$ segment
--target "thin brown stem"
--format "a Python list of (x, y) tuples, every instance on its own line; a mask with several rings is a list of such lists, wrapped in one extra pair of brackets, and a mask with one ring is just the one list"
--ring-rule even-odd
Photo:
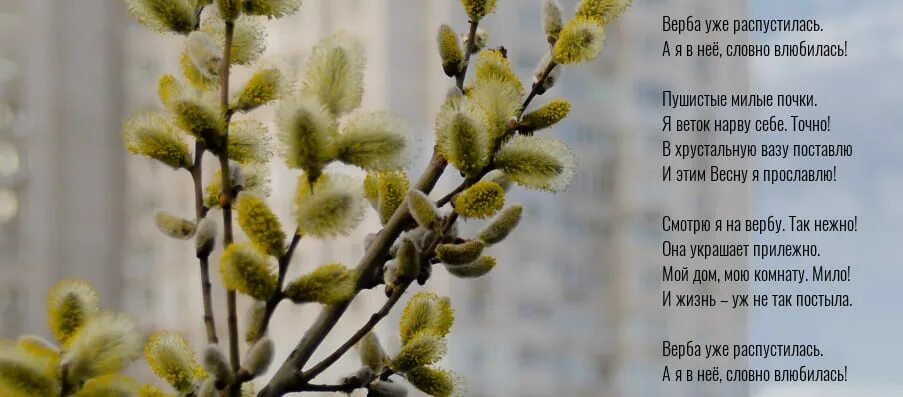
[(463, 86), (472, 52), (475, 52), (476, 46), (475, 40), (479, 23), (478, 21), (470, 21), (470, 28), (467, 41), (467, 48), (465, 48), (465, 52), (462, 69), (456, 76), (456, 84), (459, 89), (463, 89)]
[[(201, 285), (203, 305), (203, 320), (205, 325), (208, 344), (214, 344), (218, 343), (212, 299), (212, 287), (210, 282), (209, 267), (209, 252), (198, 252), (198, 258), (200, 266)], [(207, 210), (203, 202), (203, 188), (202, 165), (203, 155), (206, 148), (203, 141), (198, 140), (195, 144), (195, 150), (194, 163), (190, 170), (194, 187), (194, 194), (196, 218), (197, 225), (206, 216)]]

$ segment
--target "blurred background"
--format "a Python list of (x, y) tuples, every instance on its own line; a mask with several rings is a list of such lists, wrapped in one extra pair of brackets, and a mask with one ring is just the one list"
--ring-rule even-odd
[[(451, 297), (458, 315), (444, 364), (465, 378), (467, 396), (903, 396), (899, 365), (901, 320), (893, 291), (903, 272), (893, 248), (903, 216), (898, 204), (903, 178), (899, 138), (891, 135), (901, 119), (894, 100), (903, 82), (898, 72), (903, 64), (903, 27), (898, 22), (903, 6), (889, 0), (864, 3), (759, 1), (635, 0), (632, 8), (607, 30), (607, 47), (598, 61), (565, 69), (560, 83), (536, 104), (560, 95), (574, 102), (570, 117), (553, 131), (573, 147), (582, 162), (571, 189), (555, 196), (515, 189), (508, 201), (524, 203), (526, 218), (509, 241), (492, 249), (501, 265), (485, 278), (465, 281), (450, 278), (439, 268), (426, 288)], [(0, 338), (27, 333), (47, 334), (44, 301), (47, 289), (60, 278), (85, 278), (97, 288), (105, 304), (130, 313), (147, 333), (163, 329), (180, 331), (200, 348), (204, 340), (198, 272), (191, 245), (163, 237), (152, 223), (156, 209), (193, 215), (190, 176), (126, 154), (120, 138), (121, 119), (143, 110), (159, 108), (155, 89), (160, 74), (178, 72), (179, 37), (155, 35), (131, 19), (117, 0), (0, 0)], [(837, 265), (854, 266), (854, 310), (666, 310), (661, 307), (662, 239), (682, 239), (662, 233), (661, 216), (738, 218), (794, 214), (826, 214), (860, 215), (862, 231), (853, 236), (817, 236)], [(660, 183), (662, 90), (680, 91), (815, 93), (820, 105), (815, 115), (834, 112), (835, 132), (827, 139), (856, 144), (858, 162), (844, 160), (837, 184), (771, 186)], [(300, 72), (313, 44), (334, 31), (346, 30), (364, 42), (368, 57), (363, 109), (385, 109), (405, 117), (418, 138), (419, 154), (409, 171), (417, 176), (430, 155), (433, 119), (452, 83), (441, 71), (433, 37), (440, 22), (464, 32), (467, 19), (456, 0), (307, 0), (296, 16), (266, 23), (269, 43), (265, 58)], [(709, 17), (818, 17), (826, 39), (850, 40), (851, 56), (843, 59), (663, 58), (662, 15)], [(826, 356), (816, 363), (826, 367), (850, 365), (851, 380), (845, 384), (671, 384), (660, 381), (664, 364), (661, 342), (665, 340), (705, 343), (820, 343)], [(540, 1), (501, 0), (499, 10), (480, 24), (490, 32), (489, 47), (505, 46), (516, 72), (527, 82), (546, 48), (540, 24)], [(299, 274), (327, 262), (354, 265), (363, 251), (364, 234), (377, 230), (376, 214), (370, 214), (363, 227), (352, 236), (325, 241), (302, 241), (290, 274)], [(282, 361), (319, 309), (314, 306), (292, 307), (280, 306), (272, 330)], [(363, 292), (318, 355), (322, 356), (358, 328), (383, 301), (382, 291)], [(276, 159), (272, 165), (270, 202), (288, 226), (296, 175)], [(765, 35), (679, 36), (682, 41), (761, 42), (808, 39), (803, 32)], [(736, 368), (804, 365), (789, 358), (783, 361), (679, 362), (681, 366)], [(769, 286), (721, 285), (685, 287), (696, 291), (722, 294), (777, 291)], [(397, 312), (377, 328), (381, 338), (392, 350), (397, 347)], [(787, 237), (702, 235), (689, 240), (770, 241)], [(679, 116), (688, 118), (757, 117), (696, 108)], [(357, 368), (352, 352), (322, 379), (333, 380)], [(725, 137), (703, 135), (674, 138), (675, 142), (715, 143)], [(219, 327), (224, 331), (224, 291), (215, 289)], [(442, 195), (457, 183), (447, 176), (435, 191)], [(755, 267), (769, 264), (733, 262), (710, 266)], [(272, 121), (272, 108), (252, 114), (262, 121)], [(759, 142), (752, 136), (727, 138), (724, 142)], [(704, 168), (710, 159), (675, 162)], [(134, 373), (147, 376), (145, 364), (135, 364)], [(235, 82), (247, 77), (247, 69), (237, 68)], [(561, 0), (572, 11), (577, 0)], [(666, 264), (699, 266), (691, 261)]]

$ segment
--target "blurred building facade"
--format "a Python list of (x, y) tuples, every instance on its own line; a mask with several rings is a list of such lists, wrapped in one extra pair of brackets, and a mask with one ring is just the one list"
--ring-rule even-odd
[[(655, 182), (661, 166), (661, 90), (694, 87), (741, 91), (747, 87), (744, 62), (686, 58), (662, 69), (661, 46), (665, 37), (658, 22), (661, 15), (727, 16), (746, 13), (745, 2), (637, 0), (624, 19), (609, 27), (607, 47), (599, 61), (565, 69), (560, 85), (534, 102), (538, 104), (560, 95), (575, 104), (570, 117), (553, 132), (575, 149), (582, 165), (569, 191), (555, 196), (515, 189), (508, 201), (525, 204), (525, 220), (508, 242), (493, 249), (501, 264), (487, 277), (476, 280), (452, 280), (438, 267), (427, 289), (451, 295), (458, 314), (447, 361), (442, 364), (459, 372), (467, 382), (467, 396), (745, 396), (745, 386), (729, 389), (700, 385), (676, 390), (661, 382), (661, 341), (673, 334), (690, 338), (745, 338), (746, 320), (741, 312), (732, 319), (661, 309), (661, 215), (742, 217), (747, 211), (747, 192), (734, 188), (678, 186)], [(153, 213), (161, 208), (188, 217), (193, 213), (190, 176), (125, 155), (119, 136), (120, 118), (157, 107), (156, 82), (162, 73), (178, 73), (179, 40), (152, 34), (103, 0), (81, 0), (77, 6), (48, 0), (10, 0), (0, 6), (0, 16), (24, 14), (28, 19), (0, 25), (4, 36), (18, 28), (28, 40), (3, 42), (0, 52), (0, 221), (3, 215), (5, 183), (3, 143), (11, 130), (4, 126), (4, 101), (20, 97), (31, 114), (54, 114), (17, 127), (26, 138), (10, 138), (11, 145), (21, 144), (28, 183), (8, 185), (21, 195), (19, 214), (0, 226), (2, 336), (44, 329), (44, 291), (60, 277), (85, 277), (97, 285), (106, 302), (136, 315), (144, 330), (171, 329), (184, 333), (199, 346), (203, 341), (199, 279), (191, 245), (162, 237), (153, 224)], [(422, 149), (410, 168), (415, 177), (428, 158), (435, 114), (452, 82), (442, 74), (433, 38), (439, 23), (447, 23), (464, 32), (467, 20), (457, 1), (380, 0), (306, 1), (297, 16), (268, 23), (268, 57), (300, 72), (313, 44), (336, 30), (346, 30), (365, 41), (368, 60), (363, 108), (389, 110), (406, 118)], [(539, 21), (539, 2), (505, 1), (485, 23), (491, 46), (505, 45), (520, 77), (527, 83), (546, 48)], [(360, 233), (323, 242), (302, 241), (291, 274), (303, 273), (322, 263), (341, 262), (353, 267), (363, 251), (364, 234), (379, 227), (371, 213)], [(277, 314), (272, 331), (282, 360), (319, 309), (284, 305)], [(316, 357), (322, 356), (361, 325), (383, 300), (381, 291), (366, 291)], [(274, 160), (270, 201), (288, 229), (296, 175)], [(20, 84), (2, 80), (5, 57), (20, 57), (27, 70)], [(378, 330), (386, 344), (395, 347), (397, 311)], [(351, 353), (342, 367), (323, 375), (330, 381), (356, 367)], [(214, 300), (223, 314), (224, 291), (215, 286)], [(6, 238), (22, 251), (7, 260)], [(455, 185), (453, 176), (440, 183), (439, 193)], [(225, 333), (225, 317), (217, 315), (221, 338)], [(570, 13), (577, 0), (561, 1)], [(254, 115), (267, 120), (270, 109)], [(84, 169), (87, 157), (99, 160)], [(248, 71), (238, 68), (238, 82)]]

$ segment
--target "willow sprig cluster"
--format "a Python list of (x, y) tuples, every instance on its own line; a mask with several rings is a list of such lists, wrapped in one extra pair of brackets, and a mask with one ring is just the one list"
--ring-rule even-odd
[[(180, 71), (159, 77), (160, 110), (137, 115), (123, 123), (125, 149), (192, 176), (195, 213), (189, 216), (161, 210), (154, 219), (162, 233), (176, 239), (193, 239), (200, 273), (207, 346), (199, 349), (175, 332), (159, 330), (144, 342), (128, 316), (99, 308), (97, 293), (83, 281), (64, 280), (52, 288), (46, 304), (53, 343), (32, 335), (0, 343), (0, 396), (279, 396), (289, 393), (367, 390), (369, 396), (399, 397), (407, 395), (407, 383), (434, 397), (461, 394), (461, 381), (452, 371), (439, 367), (454, 320), (451, 299), (423, 291), (411, 296), (399, 319), (400, 350), (388, 352), (372, 332), (414, 282), (426, 284), (438, 263), (453, 277), (481, 278), (499, 264), (487, 251), (510, 235), (524, 214), (523, 207), (505, 200), (511, 186), (561, 193), (574, 178), (578, 159), (565, 143), (546, 132), (570, 114), (571, 102), (557, 97), (531, 110), (530, 102), (554, 87), (564, 66), (596, 59), (605, 42), (605, 27), (629, 8), (630, 0), (581, 0), (571, 19), (555, 0), (543, 0), (540, 25), (547, 38), (548, 54), (539, 61), (530, 86), (523, 83), (512, 68), (505, 47), (491, 47), (489, 34), (479, 23), (497, 10), (497, 0), (460, 0), (470, 24), (462, 35), (450, 25), (439, 25), (436, 42), (442, 70), (453, 84), (435, 119), (435, 150), (423, 174), (413, 180), (406, 171), (413, 144), (404, 120), (386, 111), (362, 109), (365, 50), (359, 41), (344, 33), (331, 34), (313, 48), (298, 81), (273, 64), (259, 60), (265, 52), (264, 22), (300, 11), (301, 0), (124, 0), (132, 17), (152, 30), (181, 37)], [(374, 211), (383, 227), (367, 236), (365, 253), (357, 264), (325, 263), (292, 280), (286, 280), (295, 250), (301, 238), (330, 239), (356, 230), (368, 211)], [(300, 305), (323, 305), (319, 315), (272, 377), (253, 386), (270, 368), (276, 351), (267, 329), (276, 307), (286, 301)], [(318, 363), (306, 364), (361, 290), (383, 286), (387, 297), (382, 307), (346, 341)], [(280, 219), (268, 204), (268, 165), (276, 154), (297, 176), (292, 219)], [(219, 341), (208, 265), (219, 240), (223, 249), (215, 260), (226, 294), (227, 339)], [(361, 368), (333, 384), (315, 383), (318, 376), (352, 349), (359, 354)], [(162, 382), (143, 384), (119, 373), (143, 353), (146, 362)], [(437, 199), (429, 196), (449, 164), (464, 177), (458, 186)], [(460, 217), (486, 223), (475, 236), (460, 235), (456, 224)], [(263, 106), (275, 106), (274, 130), (251, 116)], [(250, 78), (234, 86), (230, 75), (233, 67), (249, 68)], [(237, 305), (239, 295), (252, 307), (240, 326)], [(356, 167), (366, 176), (337, 171), (336, 162)], [(217, 159), (218, 168), (203, 170), (205, 154)], [(244, 233), (238, 240), (232, 231), (235, 220)]]

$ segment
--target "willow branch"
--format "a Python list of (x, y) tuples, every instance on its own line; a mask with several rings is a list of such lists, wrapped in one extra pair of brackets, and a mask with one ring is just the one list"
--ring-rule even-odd
[[(200, 269), (202, 298), (203, 302), (203, 321), (205, 325), (207, 338), (207, 342), (211, 344), (218, 344), (212, 300), (212, 289), (209, 272), (209, 252), (204, 253), (198, 252), (197, 257), (199, 261)], [(207, 210), (203, 202), (203, 188), (202, 165), (203, 155), (206, 148), (203, 141), (197, 140), (195, 143), (195, 149), (194, 162), (190, 170), (193, 182), (196, 219), (196, 224), (200, 225), (201, 220), (206, 216)]]
[(260, 324), (255, 334), (257, 339), (261, 338), (265, 333), (271, 318), (276, 308), (284, 298), (283, 287), (288, 268), (295, 250), (302, 236), (299, 230), (296, 229), (292, 239), (284, 254), (279, 257), (278, 266), (277, 286), (273, 293), (267, 301), (263, 316), (259, 324)]

